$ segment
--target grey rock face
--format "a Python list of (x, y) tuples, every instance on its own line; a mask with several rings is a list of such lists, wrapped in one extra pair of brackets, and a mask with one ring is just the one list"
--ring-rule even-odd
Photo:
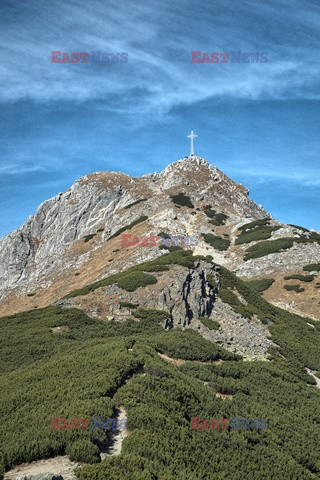
[(270, 334), (266, 326), (256, 319), (253, 320), (243, 317), (235, 312), (230, 306), (219, 300), (213, 305), (215, 306), (210, 317), (220, 324), (219, 330), (213, 331), (203, 325), (193, 322), (192, 327), (197, 330), (206, 339), (217, 343), (231, 351), (240, 355), (247, 359), (254, 360), (261, 360), (266, 358), (268, 347), (275, 344), (270, 339)]
[(68, 191), (49, 200), (40, 205), (35, 215), (31, 216), (23, 226), (0, 240), (0, 297), (9, 289), (16, 287), (27, 287), (29, 283), (35, 286), (47, 285), (45, 278), (49, 275), (67, 267), (65, 254), (75, 241), (87, 234), (97, 230), (101, 224), (106, 224), (110, 219), (115, 207), (119, 201), (119, 194), (113, 190), (101, 192), (94, 186), (77, 182)]
[(215, 294), (217, 291), (217, 287), (212, 287), (207, 281), (207, 275), (210, 274), (214, 276), (218, 282), (216, 274), (216, 267), (213, 267), (208, 263), (200, 261), (195, 270), (190, 270), (187, 275), (183, 272), (175, 277), (175, 281), (170, 283), (166, 288), (159, 292), (159, 296), (154, 303), (154, 308), (164, 310), (169, 312), (174, 326), (179, 325), (184, 327), (189, 325), (193, 318), (198, 318), (201, 316), (210, 316), (212, 312), (215, 300)]
[(270, 254), (263, 257), (248, 260), (238, 267), (235, 271), (236, 274), (241, 277), (253, 277), (261, 275), (269, 276), (278, 272), (279, 271), (291, 271), (301, 269), (306, 265), (314, 263), (320, 258), (320, 244), (314, 243), (307, 243), (305, 244), (294, 244), (293, 247), (282, 252)]
[[(187, 327), (194, 318), (198, 318), (202, 316), (210, 316), (214, 308), (215, 296), (217, 292), (219, 283), (218, 274), (219, 267), (212, 266), (210, 263), (200, 260), (194, 269), (187, 270), (182, 268), (174, 272), (174, 281), (168, 282), (163, 286), (160, 279), (160, 285), (158, 289), (153, 287), (152, 292), (148, 292), (148, 289), (141, 289), (133, 293), (127, 293), (121, 296), (121, 301), (139, 304), (140, 308), (161, 310), (169, 313), (168, 320), (163, 323), (163, 327), (168, 328), (176, 326)], [(116, 318), (131, 313), (131, 309), (126, 309), (117, 305), (112, 305), (110, 311)], [(216, 285), (212, 286), (208, 281), (208, 275), (210, 275), (215, 279)], [(108, 286), (105, 293), (113, 293)]]

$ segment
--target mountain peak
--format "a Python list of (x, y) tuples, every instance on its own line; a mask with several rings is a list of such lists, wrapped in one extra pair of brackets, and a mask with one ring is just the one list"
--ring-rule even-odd
[[(235, 243), (241, 226), (246, 223), (267, 218), (272, 238), (296, 235), (294, 227), (282, 226), (262, 207), (249, 198), (249, 192), (246, 187), (234, 181), (202, 157), (193, 155), (178, 160), (170, 164), (161, 172), (136, 177), (120, 172), (95, 172), (80, 178), (65, 192), (45, 201), (29, 219), (19, 229), (0, 240), (0, 294), (2, 301), (3, 311), (13, 313), (27, 305), (33, 307), (35, 299), (39, 307), (61, 298), (68, 290), (99, 279), (110, 273), (115, 273), (144, 260), (153, 258), (164, 252), (155, 248), (122, 248), (120, 232), (128, 231), (134, 235), (159, 235), (160, 231), (175, 235), (198, 236), (199, 242), (194, 253), (202, 255), (211, 254), (217, 263), (236, 269), (241, 269), (246, 246)], [(245, 262), (244, 274), (253, 275), (258, 271), (250, 262)], [(303, 263), (307, 255), (315, 255), (311, 244), (298, 262)], [(205, 239), (214, 236), (219, 248), (209, 245)], [(32, 290), (42, 289), (42, 293), (33, 298), (30, 288), (32, 284)], [(20, 295), (23, 299), (19, 307), (17, 299)], [(227, 246), (222, 252), (220, 246)]]

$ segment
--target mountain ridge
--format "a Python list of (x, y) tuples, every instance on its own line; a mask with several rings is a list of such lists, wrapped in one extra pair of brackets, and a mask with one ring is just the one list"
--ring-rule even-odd
[[(302, 235), (310, 235), (296, 227), (279, 223), (262, 207), (249, 198), (249, 190), (244, 186), (235, 182), (200, 156), (190, 156), (169, 164), (162, 172), (133, 177), (121, 172), (95, 172), (80, 178), (66, 192), (61, 193), (42, 203), (34, 213), (21, 227), (0, 240), (0, 296), (0, 315), (12, 313), (36, 306), (41, 307), (60, 298), (78, 283), (79, 287), (139, 262), (156, 258), (159, 254), (158, 248), (138, 248), (132, 247), (124, 252), (123, 247), (119, 248), (120, 238), (111, 239), (117, 232), (143, 216), (149, 217), (143, 222), (134, 226), (130, 233), (155, 235), (164, 230), (172, 234), (182, 233), (199, 236), (199, 243), (194, 250), (195, 254), (210, 254), (217, 263), (224, 265), (248, 279), (273, 274), (275, 266), (289, 251), (275, 254), (276, 263), (267, 257), (243, 262), (243, 256), (248, 245), (234, 245), (242, 224), (267, 218), (272, 230), (270, 239), (289, 237), (300, 239)], [(320, 253), (319, 244), (309, 243), (305, 244), (294, 244), (290, 251), (297, 251), (297, 259), (290, 271), (300, 269)], [(213, 234), (230, 242), (230, 247), (225, 251), (212, 247), (204, 240)], [(194, 208), (177, 204), (172, 200), (180, 194), (190, 198)], [(212, 226), (212, 222), (217, 223), (214, 211), (226, 217), (225, 221)], [(286, 258), (284, 267), (290, 266)], [(105, 256), (105, 262), (98, 258)], [(50, 288), (56, 291), (48, 294)]]

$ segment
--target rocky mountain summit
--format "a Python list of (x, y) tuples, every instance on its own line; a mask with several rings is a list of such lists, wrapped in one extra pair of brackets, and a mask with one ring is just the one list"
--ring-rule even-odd
[[(90, 174), (78, 180), (70, 189), (44, 202), (32, 216), (18, 229), (0, 240), (0, 315), (5, 315), (28, 309), (42, 307), (58, 301), (70, 292), (154, 258), (168, 251), (157, 246), (121, 246), (121, 233), (125, 232), (140, 237), (144, 235), (158, 235), (162, 232), (173, 235), (197, 236), (198, 244), (193, 248), (195, 255), (211, 255), (212, 261), (234, 271), (245, 280), (260, 279), (272, 276), (275, 282), (267, 292), (269, 301), (278, 302), (301, 313), (319, 318), (319, 290), (315, 289), (316, 279), (303, 285), (304, 291), (299, 293), (283, 289), (284, 275), (303, 274), (303, 267), (318, 263), (320, 256), (320, 243), (316, 232), (310, 232), (303, 228), (281, 224), (250, 198), (248, 189), (232, 180), (217, 168), (198, 156), (190, 156), (168, 165), (161, 173), (147, 174), (137, 178), (118, 172), (103, 172)], [(210, 316), (212, 292), (208, 292), (208, 285), (202, 285), (203, 266), (194, 277), (188, 279), (174, 301), (170, 300), (177, 279), (166, 280), (166, 285), (159, 290), (159, 285), (147, 287), (151, 290), (158, 288), (156, 295), (149, 293), (148, 307), (173, 312), (173, 322), (186, 325), (190, 316), (188, 308), (204, 316)], [(266, 254), (250, 250), (258, 244), (267, 249)], [(191, 304), (187, 307), (184, 299), (194, 291)], [(111, 305), (107, 315), (114, 316), (116, 307)]]

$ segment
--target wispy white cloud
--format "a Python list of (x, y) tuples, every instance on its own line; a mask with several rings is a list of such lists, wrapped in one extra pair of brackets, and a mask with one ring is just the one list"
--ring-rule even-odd
[(253, 177), (256, 183), (261, 183), (278, 181), (282, 181), (286, 183), (298, 184), (307, 187), (315, 187), (320, 186), (320, 180), (318, 177), (318, 173), (316, 170), (312, 171), (304, 169), (300, 169), (296, 167), (293, 169), (279, 170), (263, 168), (262, 169), (258, 168), (231, 168), (234, 175), (236, 174), (247, 177)]
[[(319, 16), (319, 11), (314, 4), (307, 1), (302, 5), (294, 0), (290, 8), (288, 3), (269, 0), (261, 4), (248, 0), (237, 5), (236, 9), (231, 1), (216, 1), (212, 10), (202, 0), (194, 10), (186, 0), (173, 4), (167, 0), (160, 4), (154, 0), (138, 4), (132, 1), (116, 3), (108, 0), (93, 0), (89, 5), (82, 0), (70, 2), (53, 0), (48, 8), (42, 9), (40, 0), (35, 0), (21, 6), (21, 14), (15, 16), (14, 31), (10, 21), (3, 23), (1, 47), (2, 54), (1, 73), (3, 86), (0, 90), (0, 101), (13, 101), (28, 99), (43, 102), (51, 101), (60, 102), (65, 100), (86, 101), (94, 99), (110, 99), (110, 108), (116, 111), (130, 113), (167, 112), (174, 106), (193, 103), (217, 96), (258, 99), (263, 98), (319, 98), (319, 82), (320, 64), (316, 63), (318, 43), (315, 17)], [(191, 52), (194, 48), (204, 51), (227, 51), (239, 49), (243, 51), (268, 51), (270, 62), (265, 64), (191, 65)], [(129, 63), (116, 65), (70, 64), (51, 64), (51, 50), (90, 52), (96, 50), (129, 53)], [(299, 16), (293, 5), (299, 6)], [(276, 31), (273, 26), (275, 22), (278, 27)], [(141, 95), (135, 95), (138, 88)], [(202, 15), (196, 15), (202, 9)]]

